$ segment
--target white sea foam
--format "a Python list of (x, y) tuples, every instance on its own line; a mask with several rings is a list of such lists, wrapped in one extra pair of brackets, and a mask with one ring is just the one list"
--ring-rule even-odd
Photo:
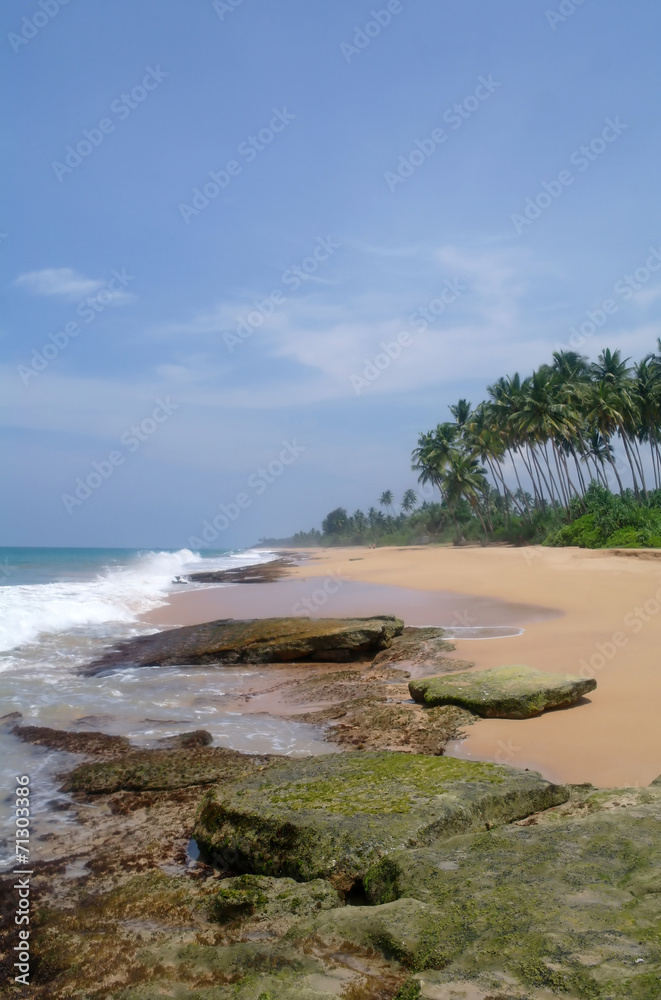
[[(175, 577), (200, 569), (220, 569), (237, 564), (230, 556), (205, 557), (183, 548), (176, 552), (147, 552), (123, 566), (102, 571), (92, 580), (0, 587), (0, 650), (8, 650), (34, 642), (43, 634), (61, 633), (76, 627), (135, 621), (137, 617), (162, 603), (173, 588)], [(236, 554), (246, 564), (260, 563), (274, 558), (272, 553), (261, 551)]]

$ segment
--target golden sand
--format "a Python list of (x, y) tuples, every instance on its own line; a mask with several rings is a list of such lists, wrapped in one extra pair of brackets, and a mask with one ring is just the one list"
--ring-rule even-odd
[[(422, 590), (445, 590), (562, 610), (563, 616), (526, 624), (523, 636), (490, 640), (456, 641), (458, 656), (474, 661), (479, 669), (520, 662), (548, 672), (579, 673), (596, 677), (599, 686), (583, 703), (570, 709), (553, 711), (531, 720), (483, 720), (468, 729), (459, 753), (538, 769), (555, 780), (609, 787), (648, 784), (661, 773), (661, 553), (589, 551), (574, 548), (550, 549), (535, 546), (522, 548), (481, 548), (427, 547), (314, 550), (314, 572), (323, 576), (330, 569), (347, 579)], [(293, 570), (298, 576), (310, 576), (310, 565)]]

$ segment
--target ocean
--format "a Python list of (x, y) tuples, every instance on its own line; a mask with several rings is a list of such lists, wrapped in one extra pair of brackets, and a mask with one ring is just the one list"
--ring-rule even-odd
[[(67, 549), (61, 548), (0, 548), (0, 717), (20, 712), (19, 723), (74, 731), (93, 730), (127, 737), (140, 746), (156, 746), (159, 739), (199, 728), (210, 731), (215, 744), (247, 752), (299, 755), (329, 751), (319, 731), (312, 726), (262, 714), (246, 714), (236, 710), (237, 693), (261, 671), (235, 667), (179, 667), (129, 668), (102, 676), (84, 677), (79, 668), (117, 640), (158, 630), (140, 621), (140, 616), (165, 602), (171, 593), (209, 585), (177, 584), (176, 578), (191, 572), (258, 564), (276, 558), (273, 552), (262, 550), (195, 552), (184, 550)], [(8, 817), (15, 775), (30, 774), (36, 825), (44, 833), (55, 823), (67, 823), (66, 796), (58, 790), (58, 774), (73, 767), (79, 758), (20, 741), (10, 732), (12, 720), (0, 726), (0, 813)], [(0, 839), (0, 864), (9, 857)]]

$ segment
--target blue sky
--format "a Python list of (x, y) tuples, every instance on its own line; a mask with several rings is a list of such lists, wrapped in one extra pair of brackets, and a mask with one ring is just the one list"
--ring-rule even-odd
[[(368, 508), (387, 487), (399, 494), (416, 482), (408, 466), (417, 435), (448, 416), (446, 406), (462, 395), (477, 403), (489, 382), (505, 372), (532, 370), (586, 323), (581, 349), (592, 357), (609, 345), (637, 358), (653, 348), (660, 331), (661, 287), (653, 251), (661, 253), (658, 104), (661, 10), (656, 2), (541, 0), (391, 0), (385, 3), (242, 0), (113, 0), (17, 0), (2, 7), (3, 71), (11, 98), (5, 142), (9, 165), (0, 229), (5, 309), (0, 328), (5, 485), (2, 544), (184, 547), (217, 517), (214, 547), (234, 547), (315, 525), (335, 505)], [(599, 323), (606, 298), (617, 306)]]

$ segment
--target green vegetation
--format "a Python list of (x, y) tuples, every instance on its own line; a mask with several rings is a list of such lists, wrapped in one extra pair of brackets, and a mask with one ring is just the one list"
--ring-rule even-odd
[(300, 546), (482, 541), (599, 547), (661, 547), (661, 337), (657, 350), (631, 366), (619, 351), (604, 350), (593, 364), (575, 351), (555, 351), (552, 361), (522, 379), (518, 373), (500, 378), (487, 389), (488, 399), (474, 407), (464, 398), (449, 408), (454, 419), (420, 435), (411, 458), (420, 483), (438, 490), (440, 501), (419, 503), (415, 490), (406, 490), (397, 509), (392, 491), (382, 492), (378, 507), (349, 514), (345, 507), (335, 508), (324, 518), (321, 531), (300, 532), (287, 541)]

